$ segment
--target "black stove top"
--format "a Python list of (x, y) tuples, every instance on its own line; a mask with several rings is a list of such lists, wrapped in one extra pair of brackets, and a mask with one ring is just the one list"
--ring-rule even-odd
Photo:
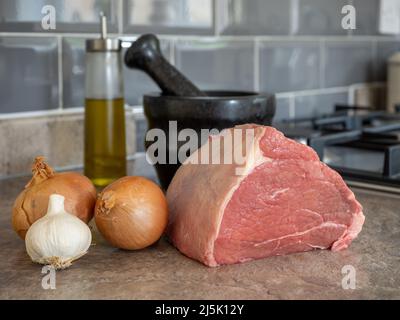
[(322, 160), (341, 174), (350, 185), (391, 192), (400, 193), (400, 114), (390, 114), (361, 107), (337, 105), (335, 113), (320, 117), (286, 120), (276, 125), (286, 136), (308, 145), (314, 149)]

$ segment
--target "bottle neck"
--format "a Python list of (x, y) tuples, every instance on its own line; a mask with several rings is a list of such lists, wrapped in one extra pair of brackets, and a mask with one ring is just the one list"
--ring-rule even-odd
[(123, 98), (123, 91), (124, 89), (123, 84), (122, 59), (121, 52), (115, 51), (106, 51), (104, 52), (87, 52), (86, 56), (85, 95), (87, 99), (116, 99)]

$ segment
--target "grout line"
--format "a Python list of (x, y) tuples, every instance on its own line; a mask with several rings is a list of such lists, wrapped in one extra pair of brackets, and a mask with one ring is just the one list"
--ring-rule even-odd
[[(350, 29), (348, 29), (347, 32), (347, 36), (349, 37), (353, 37), (354, 35), (354, 30)], [(348, 0), (348, 3), (346, 4), (353, 6), (354, 6), (353, 1), (354, 0)], [(357, 17), (356, 19), (356, 29), (357, 27)]]
[(28, 118), (32, 119), (33, 118), (37, 118), (47, 116), (69, 115), (78, 114), (83, 112), (83, 107), (81, 108), (72, 108), (64, 109), (42, 110), (34, 111), (22, 112), (8, 113), (0, 114), (0, 121), (2, 120), (6, 120), (23, 119)]
[(348, 104), (350, 105), (354, 105), (355, 103), (355, 89), (357, 88), (349, 87), (348, 94)]
[(254, 60), (253, 64), (254, 70), (254, 90), (257, 92), (261, 91), (260, 90), (261, 75), (260, 74), (260, 44), (258, 40), (256, 38), (253, 45), (254, 47), (254, 54), (253, 58)]
[[(72, 107), (70, 108), (58, 109), (48, 110), (44, 110), (32, 111), (22, 112), (6, 113), (0, 114), (0, 121), (5, 120), (23, 119), (27, 118), (31, 119), (34, 118), (38, 118), (48, 116), (78, 115), (84, 113), (84, 107)], [(143, 113), (143, 108), (140, 104), (136, 106), (128, 106), (127, 108), (130, 113), (130, 111), (134, 114), (138, 114)]]
[[(349, 92), (356, 89), (360, 87), (364, 87), (381, 88), (387, 84), (384, 82), (372, 82), (370, 83), (364, 83), (354, 84), (350, 86), (342, 87), (337, 87), (318, 89), (305, 90), (288, 92), (281, 92), (275, 94), (276, 98), (288, 98), (291, 100), (297, 97), (314, 95), (318, 95), (340, 93)], [(83, 107), (72, 107), (74, 108), (47, 110), (32, 111), (24, 112), (6, 113), (0, 114), (0, 120), (9, 120), (31, 118), (35, 118), (47, 116), (70, 115), (79, 114), (83, 113), (84, 109)], [(143, 105), (127, 106), (131, 110), (133, 114), (139, 115), (143, 114)], [(294, 106), (294, 99), (293, 104)]]
[[(186, 34), (187, 35), (177, 34), (158, 34), (160, 39), (165, 39), (180, 38), (189, 40), (196, 39), (210, 39), (230, 41), (237, 41), (252, 40), (256, 39), (260, 41), (321, 41), (319, 40), (332, 41), (379, 41), (383, 42), (388, 41), (392, 42), (400, 40), (398, 36), (382, 35), (373, 36), (363, 35), (350, 36), (344, 35), (320, 35), (316, 36), (294, 35), (281, 35), (277, 36), (257, 35), (222, 35), (213, 33), (215, 34), (204, 35)], [(0, 32), (0, 37), (28, 37), (49, 38), (58, 36), (76, 38), (93, 38), (97, 37), (97, 32), (75, 33), (68, 32), (64, 33), (59, 32), (49, 33), (21, 32)], [(141, 34), (132, 33), (128, 34), (111, 32), (108, 34), (112, 37), (131, 38), (140, 36)]]
[(175, 61), (176, 55), (176, 39), (171, 39), (170, 41), (169, 39), (170, 47), (169, 53), (170, 57), (170, 60), (172, 64), (172, 65), (176, 66), (176, 59)]
[(304, 90), (298, 91), (286, 92), (276, 93), (276, 97), (279, 98), (289, 98), (293, 95), (297, 97), (304, 96), (325, 94), (340, 93), (344, 92), (348, 90), (348, 86), (344, 87), (335, 87), (318, 89)]
[[(23, 32), (0, 32), (0, 37), (29, 37), (36, 38), (34, 37), (41, 38), (53, 38), (59, 36), (65, 37), (86, 38), (93, 38), (98, 36), (96, 32), (90, 33), (62, 33), (58, 32), (50, 33), (51, 32), (45, 33)], [(109, 35), (114, 36), (118, 36), (118, 33), (114, 33), (110, 32)]]
[(320, 56), (320, 69), (319, 76), (320, 88), (324, 88), (325, 87), (325, 83), (326, 65), (326, 44), (324, 40), (320, 40), (319, 44)]
[(123, 35), (123, 29), (124, 23), (123, 25), (124, 19), (124, 7), (123, 0), (118, 0), (117, 9), (118, 27), (118, 33), (120, 37)]
[(63, 55), (62, 42), (62, 38), (60, 35), (57, 39), (58, 49), (58, 109), (61, 110), (63, 109), (63, 97), (64, 93), (63, 88)]
[(289, 118), (295, 118), (295, 98), (294, 94), (291, 94), (289, 97)]
[(217, 3), (220, 0), (212, 0), (213, 2), (213, 14), (214, 32), (214, 36), (216, 36), (216, 38), (219, 34), (219, 7)]
[(298, 32), (299, 24), (299, 0), (291, 0), (290, 3), (290, 35), (293, 36)]
[(382, 88), (386, 86), (386, 82), (372, 82), (368, 83), (363, 83), (353, 84), (348, 87), (356, 89), (361, 88)]
[(203, 39), (210, 39), (230, 41), (251, 41), (255, 39), (262, 41), (278, 41), (276, 42), (283, 41), (291, 42), (296, 41), (308, 41), (313, 42), (323, 40), (335, 42), (336, 41), (351, 42), (351, 41), (355, 42), (378, 41), (385, 42), (385, 41), (389, 42), (398, 41), (398, 38), (393, 37), (389, 36), (354, 36), (350, 37), (346, 36), (299, 36), (295, 35), (275, 36), (261, 36), (257, 35), (251, 36), (233, 35), (235, 36), (227, 35), (219, 35), (215, 36), (211, 35), (169, 35), (163, 34), (158, 37), (167, 39), (171, 37), (175, 38), (178, 37), (184, 39), (190, 40)]
[(372, 75), (373, 79), (376, 79), (378, 74), (378, 67), (377, 69), (378, 63), (378, 45), (376, 41), (372, 41), (371, 43), (372, 65)]

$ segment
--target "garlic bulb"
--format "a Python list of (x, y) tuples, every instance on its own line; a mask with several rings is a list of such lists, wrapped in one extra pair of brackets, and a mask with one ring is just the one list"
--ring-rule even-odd
[(64, 197), (53, 193), (49, 198), (47, 214), (32, 224), (26, 235), (25, 241), (27, 253), (34, 262), (42, 264), (51, 265), (57, 269), (63, 269), (69, 267), (73, 261), (79, 258), (85, 254), (90, 246), (92, 237), (89, 227), (77, 217), (64, 211)]

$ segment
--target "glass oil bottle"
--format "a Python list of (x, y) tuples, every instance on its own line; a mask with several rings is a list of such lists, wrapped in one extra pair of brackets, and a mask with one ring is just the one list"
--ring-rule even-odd
[(91, 39), (86, 41), (86, 68), (85, 91), (86, 95), (85, 106), (84, 155), (84, 173), (97, 186), (102, 187), (121, 177), (126, 175), (126, 149), (125, 126), (125, 114), (124, 107), (121, 44), (121, 40), (107, 38), (107, 30), (106, 17), (101, 14), (101, 39)]

